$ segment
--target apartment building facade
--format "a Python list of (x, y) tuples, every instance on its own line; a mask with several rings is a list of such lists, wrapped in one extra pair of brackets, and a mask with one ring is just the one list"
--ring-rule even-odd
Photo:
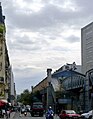
[(1, 99), (7, 97), (7, 94), (4, 93), (7, 92), (7, 87), (6, 83), (7, 83), (6, 75), (8, 70), (6, 70), (7, 66), (9, 65), (9, 61), (8, 58), (6, 45), (5, 38), (5, 30), (6, 32), (5, 27), (5, 23), (4, 22), (5, 18), (2, 14), (2, 8), (0, 3), (0, 97)]
[[(11, 66), (10, 63), (8, 52), (7, 48), (5, 35), (6, 35), (5, 20), (5, 16), (2, 15), (2, 7), (0, 2), (0, 100), (3, 100), (1, 99), (8, 101), (12, 102), (11, 101), (11, 94), (12, 96), (12, 97), (15, 96), (15, 88), (14, 79)], [(14, 101), (14, 98), (12, 98), (13, 99)]]

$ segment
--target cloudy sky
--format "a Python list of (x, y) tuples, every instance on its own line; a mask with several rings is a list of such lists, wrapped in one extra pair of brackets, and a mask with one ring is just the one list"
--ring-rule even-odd
[(17, 94), (18, 94), (22, 93), (24, 89), (28, 89), (31, 90), (31, 86), (35, 86), (39, 82), (46, 77), (46, 72), (47, 68), (52, 68), (53, 72), (59, 68), (63, 65), (67, 63), (72, 63), (75, 61), (77, 65), (81, 64), (81, 28), (93, 21), (93, 0), (1, 0), (3, 12), (3, 16), (4, 14), (6, 18), (5, 20), (6, 28), (6, 40), (9, 53), (9, 56), (10, 60), (13, 70), (16, 87)]

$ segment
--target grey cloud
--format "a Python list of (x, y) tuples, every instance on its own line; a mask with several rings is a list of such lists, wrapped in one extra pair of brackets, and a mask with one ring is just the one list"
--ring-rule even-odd
[(65, 38), (66, 41), (72, 43), (80, 42), (80, 38), (73, 35), (72, 35), (67, 38)]
[(52, 15), (52, 13), (49, 13), (49, 11), (51, 11), (52, 9), (53, 14), (56, 14), (56, 10), (54, 11), (53, 12), (53, 9), (49, 7), (48, 9), (48, 11), (49, 9), (48, 13), (46, 8), (42, 13), (42, 11), (39, 13), (34, 13), (27, 15), (29, 14), (20, 14), (13, 12), (15, 13), (11, 13), (9, 18), (12, 23), (17, 27), (19, 27), (25, 29), (31, 29), (32, 31), (36, 29), (38, 30), (38, 29), (47, 27), (53, 25), (55, 22), (56, 24), (56, 21), (54, 17), (56, 16)]
[(34, 44), (34, 40), (33, 42), (27, 35), (23, 35), (25, 36), (20, 37), (22, 36), (15, 36), (16, 42), (20, 44), (28, 45), (31, 44), (31, 45)]
[[(46, 5), (46, 4), (55, 3), (64, 3), (64, 0), (59, 1), (61, 0), (39, 0), (41, 1), (37, 1), (39, 2)], [(34, 3), (36, 1), (32, 0), (22, 0), (27, 3), (31, 2)]]
[(83, 1), (79, 0), (74, 0), (72, 1), (77, 3), (76, 4), (80, 9), (81, 7), (81, 12), (83, 12), (85, 16), (86, 15), (92, 15), (92, 12), (90, 11), (93, 11), (93, 1), (91, 0), (87, 1), (89, 0), (84, 1), (86, 0), (81, 0)]
[[(29, 67), (25, 66), (25, 68), (20, 66), (20, 68), (18, 67), (19, 68), (14, 68), (15, 73), (17, 78), (15, 79), (20, 78), (22, 78), (23, 77), (22, 73), (23, 75), (24, 73), (24, 78), (26, 78), (32, 80), (36, 78), (37, 80), (37, 77), (41, 77), (39, 76), (43, 77), (44, 77), (44, 76), (46, 72), (43, 70), (44, 71), (39, 70), (36, 68), (34, 68), (30, 66)], [(27, 74), (27, 75), (26, 76), (26, 74)], [(31, 74), (32, 74), (32, 75), (31, 76)]]
[[(40, 48), (41, 47), (36, 45), (36, 42), (32, 41), (27, 35), (25, 35), (21, 37), (21, 36), (18, 35), (15, 36), (13, 33), (8, 38), (10, 37), (11, 40), (8, 40), (8, 45), (10, 49), (13, 49), (13, 50), (16, 49), (16, 50), (37, 50), (37, 49), (42, 49)], [(12, 37), (13, 37), (13, 40), (12, 40)], [(11, 36), (13, 36), (11, 37)], [(30, 46), (30, 47), (29, 47)]]
[[(47, 68), (53, 68), (53, 69), (59, 66), (58, 65), (59, 65), (60, 68), (60, 65), (64, 65), (62, 64), (63, 61), (66, 61), (66, 58), (63, 55), (62, 56), (61, 55), (59, 56), (59, 55), (54, 54), (55, 55), (50, 57), (49, 55), (46, 57), (46, 61), (45, 62), (42, 61), (42, 64), (46, 67), (46, 70)], [(54, 52), (61, 52), (60, 54), (62, 53), (63, 54), (65, 53), (64, 51), (61, 50), (60, 51), (56, 51), (54, 50)], [(59, 65), (59, 64), (61, 64)]]
[(73, 16), (76, 16), (76, 12), (75, 14), (69, 11), (70, 12), (66, 12), (53, 5), (46, 5), (46, 6), (42, 8), (42, 10), (36, 13), (37, 12), (33, 13), (27, 14), (24, 12), (25, 13), (16, 12), (15, 8), (12, 7), (12, 8), (7, 9), (7, 14), (9, 15), (8, 17), (8, 21), (9, 19), (11, 23), (12, 22), (16, 27), (20, 27), (21, 28), (34, 30), (37, 29), (37, 30), (41, 28), (47, 28), (45, 27), (55, 26), (58, 22), (61, 23), (63, 22), (64, 24), (67, 20), (68, 23), (68, 16), (70, 21), (71, 19), (71, 22), (73, 17), (76, 18)]
[(8, 9), (9, 5), (10, 7), (13, 2), (13, 0), (0, 0), (2, 7), (6, 9), (7, 7)]
[(51, 41), (52, 40), (56, 40), (57, 36), (50, 36)]
[(37, 45), (30, 45), (32, 44), (26, 45), (24, 43), (24, 46), (21, 42), (20, 44), (15, 41), (16, 42), (11, 42), (10, 40), (9, 44), (8, 42), (10, 50), (17, 50), (15, 51), (20, 50), (22, 51), (20, 52), (25, 51), (30, 51), (28, 52), (32, 51), (36, 51), (41, 49), (41, 46)]
[(70, 51), (70, 49), (66, 47), (56, 46), (58, 47), (54, 47), (53, 50), (58, 51), (63, 51), (61, 52), (66, 51), (64, 52)]
[[(18, 12), (17, 7), (18, 6), (14, 7), (13, 5), (10, 7), (6, 9), (7, 14), (8, 18), (8, 22), (9, 21), (14, 24), (15, 27), (26, 29), (34, 31), (35, 30), (46, 29), (48, 27), (52, 27), (57, 25), (58, 23), (60, 27), (62, 27), (62, 23), (70, 25), (76, 25), (76, 22), (79, 26), (79, 24), (83, 24), (82, 21), (83, 20), (85, 19), (83, 18), (87, 16), (91, 19), (92, 19), (93, 17), (93, 14), (92, 16), (89, 16), (89, 14), (87, 14), (89, 10), (88, 9), (90, 9), (90, 6), (85, 7), (88, 8), (86, 9), (82, 9), (81, 11), (73, 12), (69, 10), (70, 11), (65, 11), (64, 9), (60, 8), (59, 7), (52, 4), (48, 4), (44, 6), (39, 12), (35, 12), (27, 14), (26, 15), (26, 11), (24, 9), (23, 13)], [(79, 1), (82, 2), (81, 7), (84, 7), (84, 5), (87, 5), (87, 3), (85, 4), (83, 4), (84, 0), (81, 0), (83, 1)], [(76, 3), (79, 7), (77, 8), (80, 8), (80, 3), (76, 1)], [(56, 2), (60, 2), (60, 0), (58, 1), (56, 0)], [(81, 20), (81, 23), (78, 22), (80, 22)], [(86, 12), (84, 11), (86, 10)], [(90, 18), (91, 17), (92, 17), (92, 18)]]
[(29, 2), (32, 3), (35, 1), (33, 0), (23, 0), (23, 2), (27, 2), (29, 5)]
[(8, 38), (7, 41), (8, 45), (11, 50), (14, 49), (12, 50), (16, 49), (14, 50), (29, 51), (27, 50), (32, 51), (43, 50), (47, 48), (47, 45), (49, 48), (49, 44), (50, 45), (48, 41), (49, 41), (49, 39), (46, 35), (38, 34), (37, 36), (33, 37), (28, 37), (28, 36), (24, 34), (23, 36), (19, 35), (21, 31), (17, 34), (14, 33), (17, 31), (11, 31), (9, 35), (8, 33), (8, 37), (7, 35)]
[[(58, 6), (51, 4), (47, 3), (47, 5), (46, 5), (38, 12), (31, 12), (26, 14), (26, 10), (24, 8), (24, 10), (21, 14), (19, 8), (18, 10), (16, 5), (14, 6), (13, 4), (15, 3), (11, 3), (11, 7), (10, 7), (5, 8), (5, 12), (7, 17), (6, 19), (8, 24), (13, 24), (14, 29), (15, 28), (26, 29), (24, 30), (35, 31), (33, 32), (37, 31), (43, 34), (46, 33), (52, 38), (55, 37), (52, 34), (56, 35), (54, 33), (54, 28), (57, 35), (58, 33), (59, 35), (59, 31), (62, 32), (61, 31), (64, 26), (68, 26), (70, 25), (74, 26), (74, 25), (79, 27), (80, 29), (83, 26), (93, 18), (93, 15), (89, 16), (87, 13), (87, 9), (86, 12), (82, 10), (80, 11), (73, 12), (69, 10), (70, 11), (66, 11), (63, 9), (58, 7)], [(57, 4), (62, 1), (59, 0), (56, 0), (55, 3), (57, 3)], [(88, 18), (86, 21), (86, 17), (88, 16)], [(78, 2), (77, 5), (79, 4)], [(8, 5), (10, 6), (10, 4)], [(58, 28), (59, 30), (58, 32)], [(78, 8), (79, 10), (79, 7)]]
[(23, 37), (17, 36), (15, 37), (14, 35), (14, 39), (16, 40), (10, 41), (12, 40), (8, 40), (8, 45), (11, 50), (14, 49), (12, 50), (16, 49), (15, 50), (27, 51), (31, 52), (29, 51), (36, 51), (44, 49), (48, 46), (49, 46), (49, 44), (46, 38), (45, 40), (44, 38), (42, 39), (43, 36), (38, 36), (38, 38), (34, 39), (36, 38), (29, 38), (28, 36), (24, 35)]

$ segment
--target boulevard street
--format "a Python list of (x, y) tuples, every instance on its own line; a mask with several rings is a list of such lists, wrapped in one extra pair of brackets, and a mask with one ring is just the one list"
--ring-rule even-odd
[[(17, 113), (15, 113), (14, 117), (11, 119), (46, 119), (45, 116), (45, 114), (43, 117), (39, 117), (35, 116), (36, 117), (31, 117), (30, 113), (27, 114), (27, 116), (21, 115), (20, 115), (18, 111)], [(59, 117), (57, 116), (55, 116), (54, 119), (59, 119)]]

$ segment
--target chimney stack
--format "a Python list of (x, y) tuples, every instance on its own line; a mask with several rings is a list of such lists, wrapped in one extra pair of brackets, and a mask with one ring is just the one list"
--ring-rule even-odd
[(51, 75), (52, 69), (47, 69), (47, 76), (48, 82), (51, 82)]

